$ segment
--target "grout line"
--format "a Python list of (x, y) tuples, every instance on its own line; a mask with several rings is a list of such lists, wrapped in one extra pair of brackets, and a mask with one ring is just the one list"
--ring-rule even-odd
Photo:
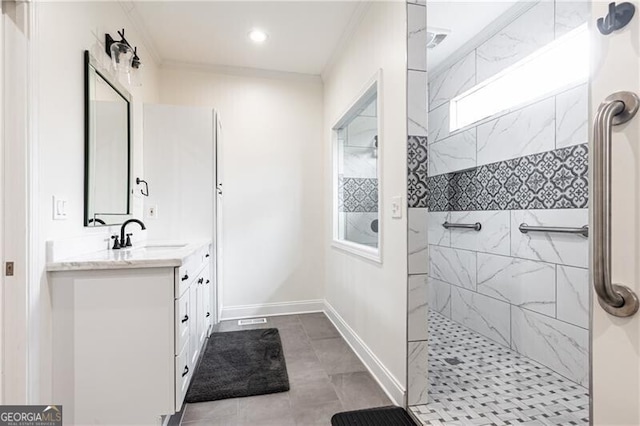
[(558, 319), (558, 270), (559, 266), (555, 265), (555, 313), (555, 318)]

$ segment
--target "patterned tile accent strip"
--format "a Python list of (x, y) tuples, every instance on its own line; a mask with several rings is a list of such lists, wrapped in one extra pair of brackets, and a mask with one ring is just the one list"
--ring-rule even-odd
[(351, 213), (356, 212), (368, 212), (370, 213), (378, 211), (378, 180), (375, 178), (365, 178), (339, 177), (339, 211)]
[(428, 142), (426, 136), (408, 136), (408, 207), (427, 207), (427, 186)]
[(412, 413), (427, 425), (512, 425), (516, 424), (555, 425), (589, 425), (589, 397), (586, 389), (570, 381), (549, 369), (453, 322), (432, 310), (429, 314), (429, 403), (411, 407)]
[[(586, 208), (588, 204), (588, 148), (586, 143), (562, 149), (536, 154), (478, 167), (472, 170), (429, 177), (424, 197), (427, 201), (430, 211), (466, 211)], [(419, 191), (411, 192), (412, 181), (410, 172), (409, 182), (410, 200), (422, 201)], [(417, 180), (414, 188), (421, 188)]]

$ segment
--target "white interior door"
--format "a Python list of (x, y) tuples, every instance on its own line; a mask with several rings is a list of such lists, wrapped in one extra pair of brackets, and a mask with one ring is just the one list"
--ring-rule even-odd
[(214, 289), (214, 297), (215, 317), (216, 322), (220, 321), (222, 313), (223, 271), (223, 174), (223, 165), (222, 150), (224, 138), (223, 134), (223, 130), (219, 114), (214, 113), (215, 132), (214, 143), (215, 187), (216, 185), (215, 210), (215, 221), (214, 246), (215, 250)]
[(28, 102), (29, 80), (29, 59), (30, 45), (27, 22), (30, 16), (29, 4), (22, 2), (3, 2), (2, 19), (2, 47), (3, 65), (2, 78), (3, 125), (2, 176), (11, 176), (9, 180), (2, 182), (2, 192), (3, 210), (0, 214), (2, 222), (2, 274), (7, 261), (15, 262), (13, 274), (2, 278), (3, 326), (2, 333), (3, 389), (2, 402), (6, 404), (26, 404), (35, 388), (28, 380), (30, 372), (29, 357), (30, 317), (29, 313), (28, 248), (28, 195), (29, 123), (30, 106)]
[[(640, 313), (622, 318), (607, 314), (599, 304), (597, 295), (592, 292), (592, 425), (640, 425)], [(612, 245), (612, 281), (626, 286), (640, 295), (640, 113), (626, 123), (613, 127), (612, 146), (612, 208), (611, 213)], [(603, 100), (614, 92), (625, 91), (640, 93), (640, 11), (636, 9), (634, 18), (626, 27), (607, 35), (601, 34), (596, 27), (596, 19), (608, 15), (608, 2), (594, 1), (592, 5), (591, 23), (593, 47), (591, 77), (591, 96), (590, 103), (592, 118)], [(594, 133), (592, 129), (590, 141), (590, 171), (594, 171)], [(591, 210), (591, 231), (594, 224), (594, 184), (592, 175), (590, 204)], [(595, 259), (593, 249), (604, 244), (592, 233), (592, 272)]]

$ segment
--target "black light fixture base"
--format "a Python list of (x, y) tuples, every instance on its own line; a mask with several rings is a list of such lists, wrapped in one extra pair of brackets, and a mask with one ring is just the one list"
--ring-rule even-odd
[(133, 47), (126, 39), (124, 35), (124, 28), (122, 31), (118, 31), (118, 35), (122, 38), (118, 41), (116, 40), (108, 33), (105, 34), (105, 50), (108, 56), (111, 57), (111, 46), (117, 42), (122, 43), (128, 46), (133, 52), (133, 57), (131, 66), (135, 69), (137, 69), (141, 66), (142, 62), (137, 54), (137, 47)]

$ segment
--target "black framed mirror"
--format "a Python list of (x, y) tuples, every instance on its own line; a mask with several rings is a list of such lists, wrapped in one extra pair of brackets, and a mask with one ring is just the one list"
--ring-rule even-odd
[(131, 100), (131, 96), (115, 79), (111, 79), (107, 72), (102, 71), (98, 63), (89, 51), (85, 51), (85, 180), (84, 225), (91, 227), (121, 224), (131, 215)]

